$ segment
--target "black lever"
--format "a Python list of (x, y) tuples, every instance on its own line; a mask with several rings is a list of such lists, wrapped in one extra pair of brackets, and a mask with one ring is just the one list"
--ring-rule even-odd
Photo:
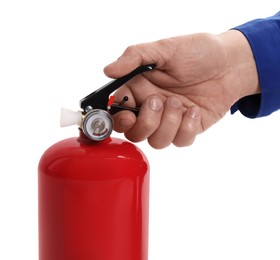
[[(155, 64), (150, 64), (148, 65), (140, 66), (128, 74), (120, 78), (113, 80), (95, 91), (87, 96), (81, 100), (80, 101), (80, 106), (86, 113), (88, 110), (97, 109), (102, 109), (107, 111), (108, 107), (108, 102), (110, 94), (116, 90), (135, 76), (144, 72), (149, 71), (155, 68)], [(138, 115), (139, 109), (137, 108), (133, 108), (122, 106), (122, 104), (112, 104), (110, 110), (110, 114), (114, 114), (122, 110), (129, 110), (133, 112), (137, 115)]]

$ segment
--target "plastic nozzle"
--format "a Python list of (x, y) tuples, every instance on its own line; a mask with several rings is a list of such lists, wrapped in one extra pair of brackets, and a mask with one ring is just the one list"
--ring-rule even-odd
[(76, 125), (80, 126), (81, 125), (82, 117), (82, 112), (80, 111), (74, 111), (63, 108), (61, 108), (60, 123), (60, 127), (64, 127), (72, 125)]

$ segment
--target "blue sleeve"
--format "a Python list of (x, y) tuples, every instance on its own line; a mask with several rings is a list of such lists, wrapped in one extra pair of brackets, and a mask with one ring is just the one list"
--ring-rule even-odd
[(232, 106), (231, 110), (232, 114), (238, 110), (245, 116), (251, 118), (266, 116), (272, 113), (280, 108), (280, 12), (279, 12), (273, 16), (263, 19), (257, 19), (249, 22), (232, 29), (238, 30), (244, 34), (248, 41), (252, 49), (257, 68), (258, 75), (261, 89), (261, 94), (244, 97), (238, 101)]

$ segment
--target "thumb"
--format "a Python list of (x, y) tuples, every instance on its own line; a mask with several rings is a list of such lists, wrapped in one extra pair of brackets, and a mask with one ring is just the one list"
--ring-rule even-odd
[(118, 78), (123, 76), (129, 73), (135, 69), (142, 64), (142, 61), (140, 55), (136, 55), (135, 53), (130, 53), (124, 52), (118, 59), (105, 67), (104, 70), (105, 75), (111, 78)]
[(156, 56), (152, 55), (149, 44), (139, 44), (137, 45), (133, 45), (127, 48), (121, 56), (115, 61), (105, 67), (104, 70), (105, 75), (112, 78), (118, 78), (123, 76), (129, 73), (138, 67), (142, 65), (152, 64), (153, 63), (157, 63), (157, 61), (153, 58), (151, 58)]

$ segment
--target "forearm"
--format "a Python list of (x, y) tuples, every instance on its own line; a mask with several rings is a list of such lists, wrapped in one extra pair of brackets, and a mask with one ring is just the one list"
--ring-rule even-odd
[(280, 109), (280, 13), (275, 14), (277, 15), (263, 19), (254, 20), (233, 29), (240, 31), (246, 38), (251, 47), (255, 62), (258, 75), (259, 84), (261, 89), (261, 94), (250, 95), (242, 98), (232, 107), (231, 111), (234, 112), (238, 110), (246, 116), (252, 118), (264, 116), (268, 115), (277, 110)]

